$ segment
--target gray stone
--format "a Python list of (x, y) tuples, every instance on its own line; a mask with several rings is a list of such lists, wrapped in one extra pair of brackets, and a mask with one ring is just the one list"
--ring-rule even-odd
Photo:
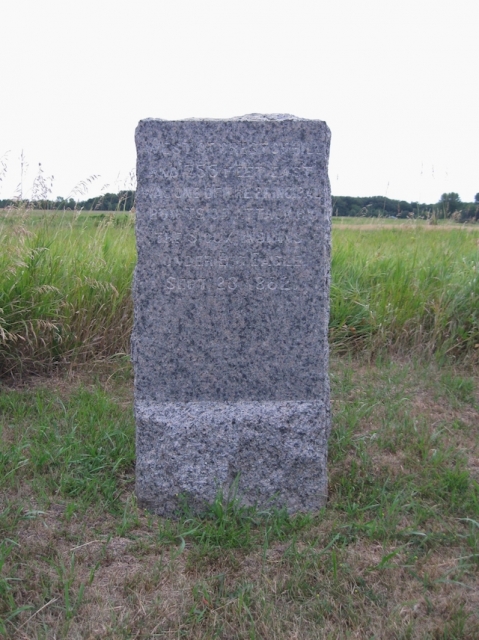
[(226, 120), (191, 119), (179, 121), (141, 120), (136, 131), (138, 188), (136, 201), (138, 262), (134, 280), (135, 325), (132, 340), (137, 430), (136, 490), (140, 504), (163, 516), (173, 514), (182, 495), (196, 511), (213, 501), (219, 489), (225, 493), (238, 478), (238, 497), (245, 504), (286, 506), (290, 512), (316, 510), (325, 503), (327, 491), (327, 444), (330, 428), (327, 327), (329, 304), (331, 199), (327, 173), (330, 133), (326, 123), (290, 115), (252, 115)]

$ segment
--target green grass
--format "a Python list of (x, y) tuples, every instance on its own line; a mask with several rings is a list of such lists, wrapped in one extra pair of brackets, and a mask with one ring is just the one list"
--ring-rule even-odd
[(367, 366), (364, 361), (336, 356), (332, 361), (333, 429), (330, 441), (329, 503), (320, 513), (289, 516), (282, 510), (261, 511), (241, 505), (234, 496), (227, 502), (221, 496), (199, 517), (184, 508), (174, 520), (163, 519), (138, 509), (133, 492), (134, 426), (131, 405), (132, 393), (130, 372), (112, 366), (77, 379), (49, 381), (1, 391), (0, 405), (0, 630), (6, 637), (65, 638), (377, 638), (476, 639), (479, 635), (479, 452), (479, 381), (473, 369), (383, 359)]
[(479, 348), (479, 231), (467, 232), (462, 229), (433, 230), (426, 225), (406, 225), (372, 225), (372, 229), (359, 225), (346, 228), (333, 226), (333, 244), (330, 335), (332, 344), (344, 349), (350, 349), (352, 345), (372, 352), (411, 349), (431, 354), (474, 355), (474, 351)]
[[(21, 477), (33, 483), (42, 494), (55, 494), (62, 497), (82, 495), (83, 508), (87, 507), (90, 500), (96, 502), (101, 501), (103, 508), (111, 509), (118, 505), (118, 479), (127, 471), (131, 471), (134, 463), (133, 438), (134, 431), (130, 415), (109, 401), (104, 394), (84, 390), (80, 388), (69, 399), (68, 407), (56, 396), (43, 390), (39, 390), (26, 398), (6, 393), (0, 397), (0, 413), (12, 420), (3, 426), (3, 438), (12, 443), (2, 455), (0, 470), (0, 488), (12, 489), (19, 477), (17, 471), (22, 470)], [(19, 424), (29, 425), (19, 440), (17, 429)], [(8, 460), (8, 465), (4, 466), (4, 460)]]
[[(0, 240), (3, 249), (0, 259), (0, 375), (14, 375), (50, 371), (62, 366), (129, 353), (129, 337), (132, 325), (131, 280), (136, 257), (132, 214), (12, 211), (0, 217)], [(479, 353), (479, 229), (471, 227), (431, 226), (394, 220), (367, 222), (351, 219), (347, 222), (334, 220), (333, 234), (330, 339), (332, 347), (342, 352), (388, 353), (404, 351), (476, 359)]]
[(136, 258), (132, 216), (118, 214), (100, 218), (69, 213), (50, 213), (40, 216), (21, 211), (12, 213), (0, 222), (0, 240), (3, 249), (0, 260), (0, 372), (5, 375), (50, 370), (66, 363), (79, 362), (129, 352), (129, 338), (132, 322), (131, 279)]
[[(134, 492), (134, 432), (129, 345), (132, 316), (130, 285), (136, 257), (131, 214), (59, 214), (18, 211), (4, 214), (0, 221), (0, 372), (4, 380), (25, 385), (0, 389), (0, 636), (16, 638), (296, 638), (475, 639), (479, 637), (479, 530), (478, 397), (479, 311), (478, 298), (479, 230), (394, 222), (334, 221), (330, 335), (333, 354), (332, 377), (334, 427), (330, 438), (329, 503), (321, 513), (291, 516), (281, 511), (259, 511), (219, 497), (202, 516), (192, 515), (185, 507), (175, 520), (160, 519), (137, 508)], [(48, 373), (51, 378), (25, 378), (28, 373)]]

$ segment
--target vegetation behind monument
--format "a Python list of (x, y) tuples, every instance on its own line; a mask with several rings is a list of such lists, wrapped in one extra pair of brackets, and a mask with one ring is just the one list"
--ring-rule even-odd
[[(457, 192), (443, 193), (438, 203), (428, 204), (391, 199), (383, 196), (363, 197), (341, 196), (333, 196), (333, 217), (368, 217), (379, 218), (384, 217), (438, 219), (452, 219), (457, 222), (479, 221), (479, 193), (476, 193), (474, 202), (462, 202)], [(78, 210), (103, 212), (108, 211), (118, 211), (129, 212), (134, 206), (135, 190), (124, 190), (117, 193), (106, 193), (95, 197), (76, 201), (72, 198), (65, 199), (60, 197), (55, 200), (41, 199), (33, 202), (21, 201), (22, 206), (33, 206), (37, 209), (50, 210)], [(0, 209), (18, 205), (20, 201), (12, 199), (0, 200)]]
[[(97, 214), (58, 212), (53, 215), (22, 210), (3, 213), (0, 219), (0, 239), (2, 246), (0, 261), (0, 371), (2, 375), (55, 369), (65, 364), (129, 353), (129, 337), (132, 323), (131, 280), (136, 258), (132, 214)], [(333, 243), (330, 338), (333, 349), (349, 352), (407, 351), (473, 357), (479, 354), (479, 262), (477, 248), (479, 233), (474, 227), (429, 226), (425, 222), (385, 221), (381, 224), (333, 224)]]

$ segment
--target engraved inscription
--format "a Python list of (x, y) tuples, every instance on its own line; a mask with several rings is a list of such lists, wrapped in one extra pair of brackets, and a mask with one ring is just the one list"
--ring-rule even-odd
[(158, 243), (170, 246), (177, 245), (182, 247), (197, 246), (218, 247), (230, 244), (236, 246), (241, 244), (248, 245), (284, 245), (289, 244), (296, 245), (301, 244), (303, 240), (300, 235), (294, 232), (289, 233), (279, 232), (269, 232), (233, 231), (227, 234), (219, 234), (207, 233), (200, 231), (193, 230), (189, 233), (169, 232), (161, 232), (157, 237)]
[(217, 280), (217, 285), (218, 289), (222, 290), (226, 290), (233, 291), (237, 289), (238, 285), (238, 278), (234, 277), (228, 278), (219, 277)]
[(176, 144), (163, 144), (160, 149), (156, 150), (152, 155), (155, 162), (160, 162), (165, 158), (176, 158), (189, 157), (192, 155), (204, 156), (205, 155), (213, 155), (218, 152), (225, 153), (231, 156), (238, 157), (248, 156), (254, 158), (260, 158), (265, 155), (280, 156), (290, 156), (294, 158), (303, 157), (310, 157), (314, 155), (314, 151), (307, 145), (300, 142), (297, 143), (263, 142), (256, 143), (244, 141), (240, 141), (233, 143), (219, 141), (193, 144), (187, 142)]
[(165, 197), (172, 197), (176, 199), (198, 199), (200, 198), (211, 199), (219, 195), (227, 198), (232, 197), (248, 200), (253, 199), (276, 200), (295, 200), (307, 197), (320, 197), (320, 190), (310, 189), (310, 190), (299, 187), (273, 187), (267, 188), (257, 187), (231, 190), (218, 187), (204, 187), (186, 187), (176, 188), (167, 195), (165, 191)]
[[(313, 218), (317, 218), (321, 216), (321, 209), (301, 209), (294, 207), (289, 209), (284, 207), (272, 209), (252, 207), (247, 207), (242, 210), (243, 220), (250, 222), (262, 222), (301, 219), (302, 216), (307, 216)], [(213, 219), (226, 219), (231, 215), (227, 208), (208, 209), (203, 207), (196, 207), (182, 206), (180, 210), (171, 208), (158, 209), (150, 214), (151, 219), (168, 220), (177, 219), (181, 217), (190, 220), (202, 220), (207, 216)]]
[(295, 186), (289, 187), (274, 186), (268, 187), (237, 188), (233, 189), (228, 187), (210, 187), (205, 185), (197, 187), (156, 187), (154, 194), (155, 199), (160, 200), (202, 200), (221, 199), (281, 201), (294, 201), (302, 199), (320, 199), (322, 195), (320, 188), (304, 188)]
[(237, 178), (246, 180), (258, 178), (261, 179), (272, 179), (292, 177), (310, 176), (317, 169), (312, 165), (292, 165), (274, 168), (268, 165), (235, 163), (231, 165), (219, 168), (217, 164), (188, 164), (178, 167), (173, 166), (162, 170), (164, 177), (172, 179), (191, 178), (196, 179)]
[(244, 255), (230, 255), (222, 253), (213, 255), (202, 254), (193, 256), (191, 255), (173, 255), (163, 254), (158, 258), (162, 267), (214, 268), (241, 267), (262, 268), (267, 267), (271, 268), (288, 267), (301, 267), (303, 264), (302, 256), (298, 254), (288, 254), (270, 253), (272, 254), (254, 252)]
[(148, 242), (157, 253), (158, 276), (168, 294), (199, 295), (203, 292), (263, 294), (300, 291), (297, 281), (313, 259), (311, 238), (304, 234), (302, 220), (320, 220), (324, 215), (326, 202), (323, 172), (323, 157), (312, 151), (311, 142), (253, 141), (171, 142), (164, 140), (149, 156), (142, 177), (151, 198), (147, 217), (158, 226)]
[(279, 290), (280, 291), (288, 291), (292, 289), (296, 290), (298, 288), (291, 285), (289, 278), (283, 277), (278, 279), (274, 279), (261, 277), (256, 277), (256, 291), (262, 291), (266, 290), (273, 291)]
[(299, 287), (297, 283), (288, 277), (284, 276), (273, 278), (269, 276), (259, 276), (252, 278), (243, 279), (236, 277), (198, 278), (200, 279), (172, 277), (171, 276), (166, 279), (165, 292), (171, 294), (181, 294), (201, 291), (202, 292), (213, 291), (217, 293), (228, 293), (246, 291), (258, 293), (280, 292), (291, 291), (298, 291)]

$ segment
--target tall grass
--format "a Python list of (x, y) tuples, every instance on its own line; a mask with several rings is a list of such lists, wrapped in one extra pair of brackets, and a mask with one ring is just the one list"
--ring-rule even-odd
[(410, 349), (447, 354), (473, 354), (479, 347), (479, 230), (468, 232), (464, 228), (450, 229), (433, 228), (421, 224), (385, 227), (351, 228), (336, 228), (333, 232), (332, 278), (330, 335), (332, 343), (344, 349), (357, 348), (372, 350)]
[[(131, 279), (136, 258), (132, 214), (89, 215), (72, 212), (57, 213), (17, 210), (1, 214), (0, 228), (0, 375), (50, 370), (64, 363), (80, 362), (129, 352), (129, 337), (132, 324)], [(357, 225), (334, 225), (333, 239), (330, 336), (333, 347), (343, 351), (358, 350), (370, 352), (408, 350), (472, 357), (479, 356), (479, 230), (451, 229), (417, 224)]]
[(129, 350), (129, 336), (132, 322), (131, 277), (136, 258), (134, 241), (132, 216), (112, 215), (100, 219), (69, 212), (56, 214), (49, 212), (37, 217), (28, 211), (16, 210), (5, 216), (0, 226), (0, 241), (2, 248), (0, 262), (0, 372), (4, 374), (50, 369), (58, 364), (108, 356)]

